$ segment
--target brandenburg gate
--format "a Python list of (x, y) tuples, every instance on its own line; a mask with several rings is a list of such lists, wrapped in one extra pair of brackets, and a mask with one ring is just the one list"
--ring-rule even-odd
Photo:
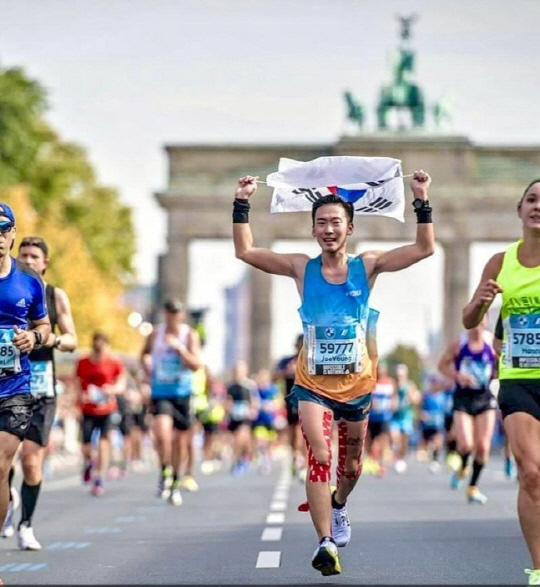
[[(520, 236), (520, 221), (512, 213), (526, 185), (540, 174), (540, 146), (499, 146), (477, 145), (466, 137), (426, 129), (425, 120), (426, 109), (420, 89), (410, 82), (414, 54), (407, 44), (410, 34), (406, 18), (403, 22), (401, 56), (396, 68), (394, 85), (382, 88), (377, 113), (378, 129), (370, 133), (363, 130), (363, 111), (348, 92), (349, 117), (361, 126), (357, 132), (343, 136), (333, 144), (249, 144), (167, 145), (165, 149), (168, 159), (168, 186), (155, 197), (168, 216), (167, 251), (160, 262), (158, 290), (162, 299), (171, 293), (187, 300), (189, 273), (189, 244), (196, 239), (232, 239), (231, 217), (233, 194), (238, 178), (247, 174), (258, 175), (263, 179), (276, 169), (280, 156), (305, 161), (321, 156), (344, 155), (393, 157), (402, 160), (402, 168), (405, 174), (421, 169), (428, 171), (434, 180), (430, 191), (434, 210), (435, 236), (444, 251), (444, 294), (443, 343), (453, 339), (459, 332), (462, 309), (469, 299), (470, 248), (473, 241), (512, 241)], [(275, 240), (310, 238), (310, 222), (303, 213), (270, 214), (271, 189), (261, 185), (252, 203), (251, 217), (256, 246), (270, 247)], [(248, 359), (253, 370), (267, 365), (271, 352), (271, 276), (249, 267), (251, 355)], [(362, 240), (389, 241), (414, 241), (415, 220), (411, 205), (406, 205), (405, 224), (381, 217), (358, 217), (349, 252)], [(390, 129), (388, 115), (392, 108), (397, 109), (398, 128)], [(410, 111), (410, 123), (403, 126), (403, 110)], [(409, 203), (412, 197), (408, 188), (406, 194)], [(212, 273), (209, 266), (208, 280)]]

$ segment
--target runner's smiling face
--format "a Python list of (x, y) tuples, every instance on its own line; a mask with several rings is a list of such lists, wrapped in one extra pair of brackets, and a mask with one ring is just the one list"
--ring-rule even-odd
[(345, 209), (340, 204), (326, 204), (317, 209), (311, 236), (315, 237), (323, 252), (336, 252), (345, 246), (346, 240), (348, 235), (352, 234), (354, 226), (352, 222), (349, 222)]
[(523, 223), (524, 228), (529, 228), (536, 231), (540, 230), (540, 182), (537, 182), (532, 185), (529, 188), (518, 205), (518, 213)]

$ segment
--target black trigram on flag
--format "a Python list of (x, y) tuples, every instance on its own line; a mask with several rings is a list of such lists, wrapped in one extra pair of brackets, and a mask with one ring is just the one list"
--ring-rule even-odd
[(378, 212), (383, 210), (391, 206), (393, 202), (383, 197), (379, 197), (365, 206), (362, 206), (355, 208), (355, 212), (370, 213)]

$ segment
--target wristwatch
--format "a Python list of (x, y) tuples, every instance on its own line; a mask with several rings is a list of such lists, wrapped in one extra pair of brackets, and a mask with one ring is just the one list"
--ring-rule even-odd
[(43, 341), (43, 338), (41, 332), (37, 330), (32, 330), (35, 336), (35, 346), (41, 346)]
[(415, 198), (412, 203), (414, 209), (417, 210), (424, 208), (430, 207), (430, 205), (429, 200), (425, 200), (420, 198)]

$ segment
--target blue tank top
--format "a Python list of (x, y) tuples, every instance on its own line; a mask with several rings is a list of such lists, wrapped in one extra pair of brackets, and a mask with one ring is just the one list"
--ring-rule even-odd
[(0, 398), (10, 397), (18, 394), (30, 392), (30, 384), (31, 378), (29, 353), (20, 353), (12, 344), (15, 326), (27, 330), (29, 321), (39, 320), (47, 316), (47, 312), (43, 282), (35, 272), (11, 257), (11, 267), (10, 272), (7, 276), (0, 278)]
[[(162, 323), (158, 328), (153, 344), (152, 355), (151, 399), (168, 399), (183, 398), (191, 396), (193, 391), (193, 371), (184, 365), (180, 357), (179, 353), (168, 345), (165, 339), (165, 327)], [(190, 327), (183, 323), (180, 333), (178, 337), (181, 343), (186, 344)]]
[(307, 351), (308, 372), (312, 375), (347, 375), (363, 371), (366, 367), (362, 358), (366, 352), (365, 345), (369, 310), (368, 303), (370, 291), (363, 261), (360, 257), (348, 256), (348, 273), (346, 281), (340, 284), (329, 283), (324, 277), (322, 271), (322, 257), (321, 255), (308, 261), (305, 269), (302, 305), (299, 310), (304, 330), (304, 347)]
[(445, 405), (445, 396), (444, 392), (439, 392), (435, 393), (426, 393), (423, 398), (422, 407), (422, 424), (425, 429), (441, 429), (444, 427)]
[(394, 391), (394, 385), (391, 379), (388, 383), (378, 381), (371, 395), (371, 405), (369, 417), (372, 422), (389, 422), (392, 417), (392, 402)]
[(495, 365), (495, 354), (491, 345), (484, 341), (482, 350), (474, 352), (470, 349), (465, 335), (461, 341), (457, 357), (455, 359), (455, 368), (457, 372), (469, 374), (473, 376), (475, 383), (465, 388), (456, 383), (456, 390), (465, 389), (469, 391), (474, 391), (481, 392), (489, 389), (489, 384), (493, 376)]

